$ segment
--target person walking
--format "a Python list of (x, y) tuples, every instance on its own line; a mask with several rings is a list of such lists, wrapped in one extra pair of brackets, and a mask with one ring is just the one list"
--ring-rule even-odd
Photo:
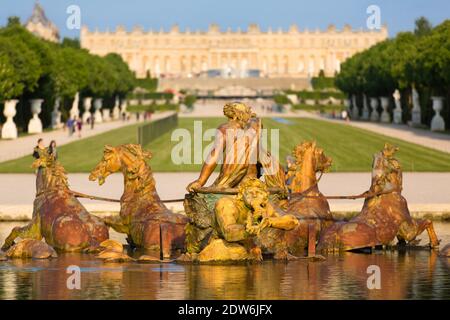
[(76, 122), (76, 125), (78, 133), (78, 137), (81, 138), (82, 136), (82, 129), (83, 125), (82, 120), (78, 118)]
[(52, 155), (56, 161), (58, 157), (57, 151), (56, 142), (57, 141), (53, 140), (50, 143), (50, 144), (48, 148), (48, 154)]
[(69, 118), (67, 122), (67, 126), (69, 135), (70, 138), (73, 134), (74, 128), (74, 120), (71, 118)]

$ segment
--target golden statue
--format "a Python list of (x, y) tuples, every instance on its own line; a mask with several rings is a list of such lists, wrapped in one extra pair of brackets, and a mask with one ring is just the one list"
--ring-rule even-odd
[(296, 161), (289, 169), (285, 179), (291, 179), (291, 183), (288, 187), (291, 192), (289, 200), (284, 208), (289, 213), (294, 215), (299, 221), (298, 227), (294, 230), (286, 234), (286, 238), (289, 248), (289, 252), (295, 255), (303, 255), (305, 248), (309, 248), (308, 256), (313, 256), (316, 242), (321, 231), (333, 223), (333, 217), (327, 200), (319, 190), (317, 173), (323, 174), (328, 171), (332, 163), (332, 159), (325, 155), (323, 149), (317, 147), (316, 142), (305, 141), (295, 147), (292, 153)]
[(157, 193), (152, 171), (146, 161), (152, 157), (151, 153), (142, 149), (141, 145), (127, 144), (115, 147), (105, 146), (103, 157), (99, 163), (92, 171), (89, 177), (91, 181), (97, 180), (101, 186), (110, 174), (117, 172), (122, 172), (124, 177), (124, 192), (120, 200), (121, 204), (120, 215), (113, 218), (104, 219), (105, 223), (116, 231), (128, 235), (127, 240), (130, 246), (144, 248), (158, 252), (165, 260), (183, 250), (185, 246), (185, 228), (188, 218), (184, 215), (173, 213), (165, 206)]
[(202, 168), (199, 178), (195, 181), (189, 184), (187, 188), (188, 192), (194, 192), (205, 185), (208, 179), (219, 163), (222, 163), (219, 175), (212, 186), (219, 189), (233, 188), (238, 187), (242, 180), (247, 177), (258, 177), (258, 163), (260, 163), (265, 170), (265, 180), (268, 187), (284, 187), (284, 173), (277, 160), (272, 157), (269, 152), (263, 150), (260, 144), (260, 136), (262, 128), (261, 121), (252, 110), (249, 106), (239, 102), (225, 104), (223, 112), (229, 121), (218, 127), (213, 147)]
[[(298, 225), (298, 221), (294, 216), (285, 214), (275, 207), (269, 200), (269, 194), (267, 186), (260, 180), (256, 178), (245, 178), (240, 185), (236, 196), (226, 196), (217, 200), (214, 207), (214, 222), (215, 236), (212, 237), (208, 245), (196, 255), (192, 255), (192, 259), (201, 262), (214, 262), (254, 260), (258, 261), (262, 260), (262, 250), (266, 249), (274, 254), (275, 258), (285, 259), (288, 255), (286, 246), (277, 245), (276, 248), (272, 247), (264, 248), (264, 246), (267, 242), (265, 239), (272, 230), (292, 230)], [(282, 242), (284, 239), (277, 239), (277, 242)]]
[[(98, 218), (90, 214), (79, 201), (69, 187), (65, 170), (61, 164), (49, 152), (42, 152), (32, 165), (33, 169), (38, 169), (37, 180), (37, 192), (34, 204), (32, 219), (30, 223), (23, 227), (15, 227), (5, 241), (1, 250), (9, 249), (17, 238), (40, 240), (44, 238), (47, 244), (60, 251), (69, 252), (81, 251), (98, 245), (109, 237), (107, 226)], [(52, 256), (52, 252), (34, 241), (28, 241), (20, 246), (20, 251), (36, 252), (39, 257), (43, 250), (47, 255)]]
[(372, 183), (365, 200), (361, 213), (347, 222), (338, 222), (332, 225), (321, 233), (317, 249), (325, 251), (344, 250), (351, 250), (386, 245), (390, 245), (397, 237), (400, 245), (408, 243), (414, 243), (417, 236), (427, 229), (430, 242), (430, 247), (435, 248), (439, 246), (439, 241), (435, 233), (432, 221), (425, 219), (413, 219), (410, 214), (406, 200), (401, 194), (402, 188), (402, 173), (400, 163), (394, 156), (398, 148), (386, 143), (382, 151), (375, 154), (373, 160)]

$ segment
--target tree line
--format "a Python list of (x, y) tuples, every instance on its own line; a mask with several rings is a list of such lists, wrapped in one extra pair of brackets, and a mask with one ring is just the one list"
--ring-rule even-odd
[(342, 63), (340, 73), (336, 76), (335, 83), (338, 88), (349, 95), (357, 95), (358, 106), (362, 107), (362, 95), (364, 94), (368, 97), (378, 97), (382, 96), (391, 97), (396, 89), (400, 90), (402, 97), (403, 113), (404, 121), (410, 120), (411, 94), (414, 86), (421, 97), (422, 123), (429, 124), (434, 113), (431, 107), (431, 96), (443, 96), (445, 100), (445, 108), (442, 114), (450, 126), (450, 113), (449, 109), (450, 91), (450, 20), (446, 20), (435, 27), (431, 26), (427, 19), (422, 17), (416, 20), (415, 32), (402, 32), (397, 34), (395, 38), (391, 38), (377, 44), (364, 51), (356, 54)]
[(136, 82), (135, 75), (119, 55), (113, 53), (102, 57), (90, 54), (87, 50), (80, 48), (79, 40), (65, 39), (60, 43), (54, 43), (38, 38), (23, 27), (17, 17), (10, 17), (6, 26), (0, 29), (0, 121), (4, 121), (2, 109), (3, 102), (10, 99), (18, 99), (17, 115), (14, 120), (20, 129), (25, 128), (31, 115), (29, 99), (38, 98), (45, 99), (41, 116), (45, 128), (51, 123), (51, 113), (56, 98), (61, 98), (61, 111), (64, 119), (66, 117), (76, 94), (80, 92), (80, 98), (86, 97), (103, 98), (105, 107), (112, 107), (116, 97), (124, 98), (134, 87)]

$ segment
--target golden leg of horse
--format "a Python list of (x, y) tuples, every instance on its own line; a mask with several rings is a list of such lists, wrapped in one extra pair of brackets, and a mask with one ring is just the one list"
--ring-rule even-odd
[(129, 229), (127, 225), (124, 225), (122, 221), (120, 216), (115, 216), (111, 217), (106, 217), (101, 220), (107, 225), (107, 226), (112, 228), (114, 230), (119, 233), (129, 234)]
[(313, 224), (309, 224), (308, 227), (308, 257), (314, 257), (316, 254), (316, 234), (315, 225)]
[(29, 224), (23, 227), (14, 227), (10, 234), (9, 235), (6, 239), (1, 249), (4, 251), (8, 250), (9, 248), (15, 244), (14, 242), (18, 237), (39, 240), (43, 239), (40, 233), (40, 228), (39, 224), (32, 220)]
[(438, 248), (439, 246), (439, 241), (435, 232), (434, 227), (432, 222), (430, 222), (426, 229), (430, 240), (430, 244), (431, 248)]

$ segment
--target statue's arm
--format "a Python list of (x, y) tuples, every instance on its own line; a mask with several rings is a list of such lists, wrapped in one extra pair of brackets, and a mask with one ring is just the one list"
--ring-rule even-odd
[(224, 135), (221, 129), (219, 128), (216, 135), (214, 145), (205, 162), (202, 167), (201, 172), (198, 179), (190, 184), (187, 188), (189, 192), (195, 191), (195, 189), (204, 186), (215, 169), (218, 163), (220, 157), (222, 153), (224, 145)]

